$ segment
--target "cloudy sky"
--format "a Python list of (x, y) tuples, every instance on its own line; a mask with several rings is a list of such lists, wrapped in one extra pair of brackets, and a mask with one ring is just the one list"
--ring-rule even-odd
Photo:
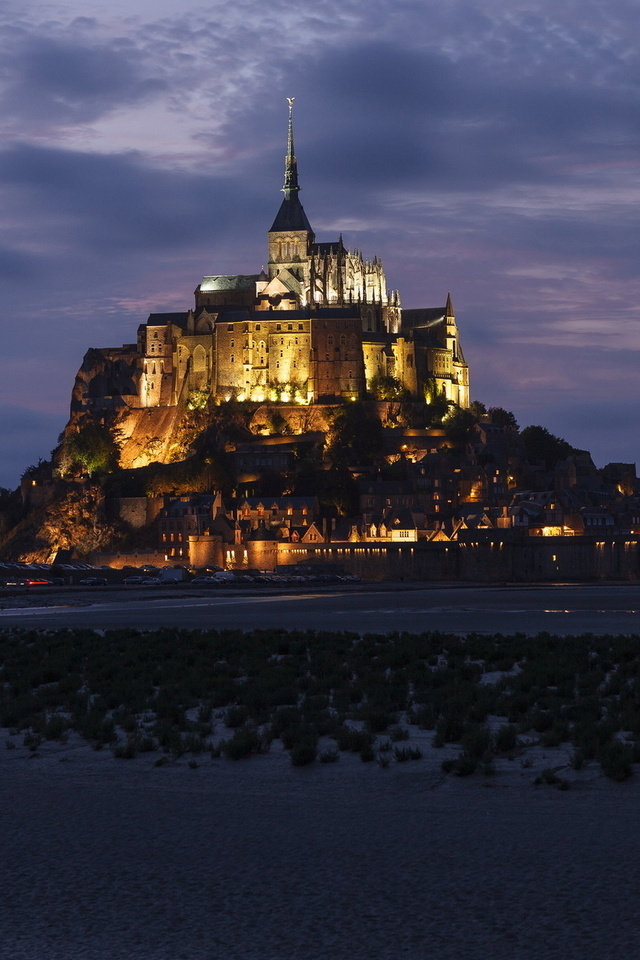
[(389, 282), (407, 307), (442, 305), (450, 289), (471, 368), (472, 398), (513, 410), (522, 426), (538, 422), (577, 446), (590, 449), (598, 466), (611, 460), (640, 461), (638, 428), (640, 115), (640, 21), (636, 0), (302, 0), (219, 0), (206, 4), (184, 0), (0, 0), (0, 94), (3, 123), (0, 144), (0, 311), (3, 349), (0, 354), (0, 485), (14, 486), (26, 466), (48, 456), (66, 420), (73, 379), (87, 347), (130, 343), (150, 310), (186, 310), (202, 274), (257, 272), (265, 261), (266, 234), (280, 202), (286, 131), (286, 96), (295, 96), (296, 147), (304, 207), (320, 241), (342, 233), (348, 245), (382, 257)]

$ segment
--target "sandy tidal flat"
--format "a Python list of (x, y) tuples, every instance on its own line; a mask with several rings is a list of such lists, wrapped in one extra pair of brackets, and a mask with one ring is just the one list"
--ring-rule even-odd
[(542, 767), (563, 764), (562, 750), (533, 755), (533, 766), (524, 769), (517, 760), (499, 762), (492, 777), (443, 778), (439, 762), (454, 751), (432, 750), (426, 733), (422, 760), (383, 768), (343, 753), (339, 762), (294, 769), (276, 741), (269, 754), (242, 761), (200, 759), (196, 770), (185, 759), (155, 768), (156, 754), (121, 761), (72, 740), (65, 746), (49, 744), (33, 758), (22, 746), (6, 751), (0, 738), (0, 845), (3, 866), (0, 950), (2, 960), (302, 960), (395, 960), (403, 957), (436, 960), (631, 959), (640, 955), (640, 922), (636, 903), (640, 886), (640, 775), (620, 785), (603, 778), (595, 765), (574, 775), (570, 791), (532, 784)]

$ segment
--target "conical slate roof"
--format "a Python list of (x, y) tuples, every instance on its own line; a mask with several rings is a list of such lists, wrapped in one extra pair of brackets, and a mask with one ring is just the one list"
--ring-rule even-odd
[(269, 232), (307, 231), (313, 232), (305, 212), (296, 192), (291, 196), (285, 196), (271, 228)]

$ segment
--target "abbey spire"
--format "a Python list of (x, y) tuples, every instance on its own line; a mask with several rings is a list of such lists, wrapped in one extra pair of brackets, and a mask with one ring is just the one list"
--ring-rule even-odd
[(294, 98), (287, 98), (289, 107), (287, 151), (285, 159), (285, 175), (283, 188), (284, 198), (269, 233), (279, 233), (304, 231), (309, 233), (313, 240), (313, 231), (298, 196), (300, 189), (298, 181), (297, 162), (294, 150), (293, 125), (292, 111)]
[(288, 131), (287, 154), (285, 160), (285, 176), (283, 190), (286, 198), (290, 199), (293, 191), (298, 192), (300, 188), (298, 183), (297, 166), (297, 162), (294, 149), (293, 132), (293, 119), (292, 115), (294, 98), (287, 98), (289, 107), (288, 122)]

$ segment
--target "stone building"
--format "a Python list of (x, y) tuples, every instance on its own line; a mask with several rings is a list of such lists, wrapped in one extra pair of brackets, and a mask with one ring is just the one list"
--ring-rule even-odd
[(380, 258), (365, 259), (360, 252), (346, 249), (341, 236), (333, 242), (318, 242), (300, 200), (290, 102), (283, 199), (268, 235), (268, 267), (253, 275), (205, 276), (195, 289), (195, 307), (184, 312), (152, 314), (139, 328), (136, 344), (89, 351), (77, 378), (72, 405), (76, 412), (175, 407), (191, 398), (244, 399), (308, 404), (344, 398), (363, 398), (379, 378), (392, 378), (414, 398), (421, 399), (436, 392), (466, 408), (469, 403), (469, 380), (450, 295), (442, 307), (403, 310), (397, 291), (389, 290)]

